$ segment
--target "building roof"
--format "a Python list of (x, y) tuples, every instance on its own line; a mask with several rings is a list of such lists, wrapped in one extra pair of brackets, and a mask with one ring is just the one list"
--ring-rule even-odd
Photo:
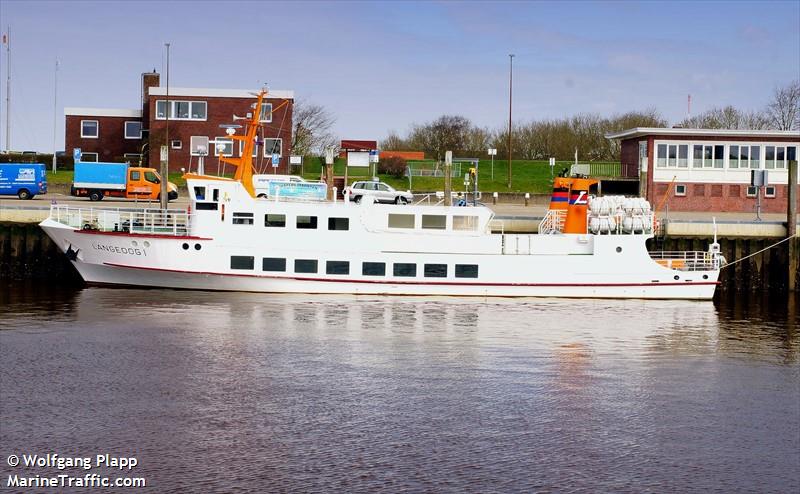
[(371, 140), (341, 140), (340, 147), (342, 150), (353, 151), (369, 151), (377, 149), (377, 141)]
[(628, 139), (641, 137), (650, 135), (683, 136), (711, 136), (734, 137), (757, 137), (778, 138), (795, 137), (800, 138), (800, 130), (789, 131), (771, 130), (744, 130), (720, 129), (668, 128), (638, 127), (622, 131), (604, 134), (607, 139)]
[(76, 107), (65, 107), (64, 112), (65, 116), (82, 116), (105, 117), (119, 117), (142, 118), (142, 110), (132, 109), (98, 108)]
[[(178, 97), (182, 96), (191, 97), (214, 97), (237, 98), (243, 98), (252, 99), (256, 97), (258, 93), (251, 90), (231, 89), (197, 88), (169, 87), (169, 95)], [(294, 99), (294, 92), (291, 90), (269, 90), (267, 96), (269, 98)], [(149, 95), (156, 96), (166, 96), (167, 87), (151, 87), (148, 91)]]

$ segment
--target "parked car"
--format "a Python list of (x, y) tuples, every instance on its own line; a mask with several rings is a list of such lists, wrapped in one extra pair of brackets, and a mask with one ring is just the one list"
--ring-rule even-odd
[(47, 183), (45, 165), (40, 163), (10, 163), (0, 165), (0, 195), (16, 195), (21, 199), (31, 199), (38, 194), (43, 194), (47, 192)]
[(350, 200), (360, 203), (363, 197), (368, 196), (374, 197), (376, 202), (402, 204), (406, 204), (413, 200), (413, 196), (410, 192), (400, 191), (396, 190), (387, 184), (377, 181), (356, 181), (344, 190), (349, 192), (350, 196)]

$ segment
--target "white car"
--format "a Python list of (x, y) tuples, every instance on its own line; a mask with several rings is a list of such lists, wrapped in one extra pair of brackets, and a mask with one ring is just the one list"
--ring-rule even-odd
[(350, 192), (350, 200), (360, 203), (363, 197), (368, 196), (374, 197), (376, 202), (402, 204), (406, 204), (413, 200), (413, 196), (410, 192), (400, 191), (396, 190), (387, 184), (376, 181), (356, 181), (344, 190)]

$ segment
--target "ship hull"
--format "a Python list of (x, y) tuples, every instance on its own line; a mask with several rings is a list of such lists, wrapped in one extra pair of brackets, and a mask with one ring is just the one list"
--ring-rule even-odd
[[(276, 293), (442, 296), (506, 297), (638, 298), (647, 299), (712, 299), (717, 282), (718, 271), (696, 271), (689, 274), (666, 269), (649, 259), (615, 265), (611, 256), (568, 256), (506, 255), (480, 256), (482, 277), (476, 280), (447, 278), (379, 279), (354, 274), (344, 276), (320, 274), (279, 273), (273, 274), (254, 270), (244, 273), (227, 271), (225, 265), (212, 261), (225, 256), (231, 248), (209, 238), (191, 237), (171, 237), (115, 234), (107, 235), (79, 230), (48, 220), (41, 224), (44, 230), (68, 256), (84, 280), (90, 284), (184, 289)], [(441, 262), (475, 262), (476, 256), (447, 254)], [(355, 253), (351, 259), (351, 265), (360, 264), (361, 259), (377, 259), (378, 254)], [(391, 266), (391, 258), (406, 261), (416, 256), (384, 253), (382, 258)], [(183, 255), (175, 255), (185, 244), (193, 246)], [(618, 239), (630, 243), (625, 250), (633, 251), (634, 239)], [(313, 257), (313, 253), (305, 252), (302, 257)], [(193, 248), (201, 245), (200, 254)]]

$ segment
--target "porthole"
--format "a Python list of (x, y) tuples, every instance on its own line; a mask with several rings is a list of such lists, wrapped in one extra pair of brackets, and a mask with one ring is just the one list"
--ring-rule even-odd
[(189, 245), (188, 243), (184, 243), (183, 242), (182, 247), (184, 250), (188, 250), (189, 249)]
[(150, 245), (149, 241), (144, 241), (143, 243), (144, 247), (150, 247)]
[(616, 251), (617, 253), (621, 253), (622, 251), (622, 247), (618, 246), (617, 248), (616, 246)]
[(201, 250), (201, 245), (198, 243), (197, 242), (194, 246), (194, 249), (198, 251)]
[(706, 280), (704, 279), (708, 279), (708, 275), (703, 275), (703, 279)]
[(131, 243), (131, 244), (133, 247), (137, 247), (138, 246), (138, 242), (135, 240), (134, 239)]
[(675, 275), (674, 277), (674, 281), (675, 279), (676, 281), (680, 279), (678, 275)]

